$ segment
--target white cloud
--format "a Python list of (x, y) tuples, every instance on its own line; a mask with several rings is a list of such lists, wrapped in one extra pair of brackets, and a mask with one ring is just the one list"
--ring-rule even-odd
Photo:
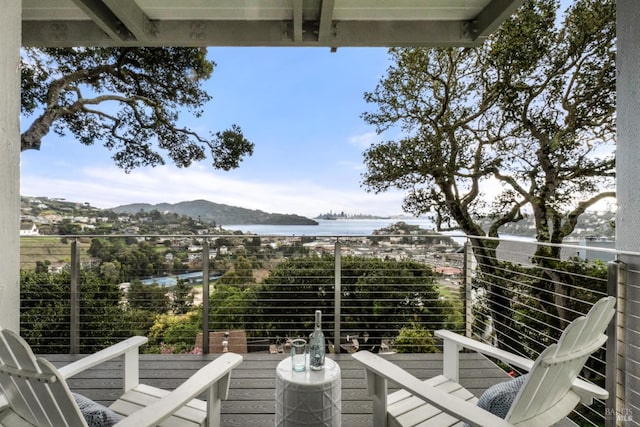
[(373, 132), (369, 132), (364, 134), (356, 135), (352, 136), (348, 138), (349, 143), (363, 149), (368, 149), (373, 143), (379, 142), (380, 136)]
[(342, 167), (356, 171), (363, 171), (367, 168), (366, 167), (362, 162), (344, 161), (340, 161), (336, 164), (338, 164), (338, 166)]
[(71, 201), (87, 202), (96, 207), (108, 208), (131, 203), (173, 203), (190, 200), (203, 199), (218, 203), (275, 213), (290, 213), (311, 217), (330, 211), (344, 211), (348, 213), (362, 213), (382, 215), (401, 214), (402, 194), (393, 192), (378, 194), (367, 193), (362, 189), (340, 189), (324, 187), (321, 183), (297, 180), (293, 182), (248, 181), (231, 178), (198, 166), (183, 169), (167, 166), (134, 171), (128, 175), (115, 166), (86, 168), (81, 170), (71, 179), (63, 177), (44, 177), (30, 174), (21, 177), (21, 195), (33, 196), (61, 197)]

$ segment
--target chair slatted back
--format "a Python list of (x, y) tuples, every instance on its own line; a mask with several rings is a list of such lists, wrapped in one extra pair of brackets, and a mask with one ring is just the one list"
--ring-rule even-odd
[(571, 391), (571, 385), (581, 371), (589, 356), (600, 348), (606, 341), (605, 331), (615, 312), (615, 297), (608, 297), (600, 300), (593, 306), (587, 315), (576, 319), (565, 329), (558, 342), (546, 348), (538, 357), (524, 384), (515, 399), (506, 419), (515, 425), (531, 423), (532, 426), (544, 421), (544, 425), (550, 425), (562, 419), (579, 402), (580, 398), (577, 394)]
[(36, 358), (28, 345), (20, 336), (9, 330), (0, 329), (0, 389), (6, 397), (12, 411), (29, 423), (38, 427), (57, 427), (61, 426), (78, 427), (86, 427), (87, 425), (68, 387), (56, 368), (44, 359)]

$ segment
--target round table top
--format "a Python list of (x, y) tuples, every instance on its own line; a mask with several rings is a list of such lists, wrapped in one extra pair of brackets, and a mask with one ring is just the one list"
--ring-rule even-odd
[(324, 369), (316, 371), (309, 368), (302, 372), (297, 372), (292, 369), (292, 364), (291, 357), (287, 357), (280, 362), (277, 367), (277, 377), (285, 381), (301, 385), (319, 385), (331, 382), (340, 377), (340, 368), (338, 364), (326, 356)]

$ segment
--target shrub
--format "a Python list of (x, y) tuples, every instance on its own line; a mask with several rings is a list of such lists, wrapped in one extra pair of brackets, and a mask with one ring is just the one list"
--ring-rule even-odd
[(403, 327), (400, 331), (394, 342), (394, 348), (397, 353), (433, 353), (437, 351), (434, 339), (431, 332), (416, 324), (414, 324), (410, 327)]

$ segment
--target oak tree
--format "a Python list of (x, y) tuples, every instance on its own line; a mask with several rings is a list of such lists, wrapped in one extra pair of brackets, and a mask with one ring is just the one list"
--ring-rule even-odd
[[(393, 64), (373, 92), (365, 93), (365, 100), (378, 108), (362, 115), (365, 121), (375, 126), (379, 133), (392, 129), (401, 131), (399, 139), (374, 143), (364, 154), (366, 168), (362, 182), (368, 190), (378, 192), (394, 188), (406, 190), (404, 210), (417, 214), (432, 213), (438, 229), (459, 228), (470, 235), (495, 236), (504, 224), (521, 220), (527, 212), (534, 214), (537, 241), (559, 243), (574, 230), (578, 215), (602, 199), (613, 196), (615, 117), (615, 0), (577, 0), (567, 11), (562, 26), (556, 26), (559, 3), (554, 0), (530, 0), (488, 41), (479, 48), (454, 49), (396, 48), (389, 50)], [(488, 226), (477, 219), (491, 218)], [(496, 195), (488, 198), (487, 189)]]
[(233, 124), (231, 128), (204, 136), (182, 124), (182, 113), (200, 117), (204, 107), (211, 97), (202, 87), (202, 83), (211, 77), (215, 64), (206, 58), (206, 49), (194, 48), (126, 48), (26, 48), (22, 50), (21, 65), (22, 115), (33, 119), (21, 135), (21, 150), (39, 149), (45, 136), (52, 131), (61, 136), (69, 132), (82, 144), (89, 145), (99, 142), (113, 152), (113, 159), (118, 166), (128, 171), (141, 166), (154, 166), (164, 164), (168, 158), (179, 167), (186, 167), (210, 154), (215, 168), (226, 170), (236, 168), (244, 156), (252, 154), (254, 145), (245, 138), (239, 126)]
[[(395, 188), (407, 191), (403, 208), (413, 214), (431, 214), (439, 230), (450, 228), (460, 229), (470, 236), (481, 271), (491, 276), (495, 286), (490, 286), (490, 303), (497, 307), (510, 306), (510, 296), (500, 284), (500, 270), (495, 250), (498, 240), (473, 239), (477, 236), (498, 237), (501, 227), (531, 214), (535, 221), (537, 242), (560, 243), (574, 230), (578, 217), (588, 208), (608, 197), (614, 197), (615, 91), (615, 0), (577, 0), (561, 15), (558, 0), (529, 0), (484, 44), (477, 48), (395, 48), (390, 50), (392, 64), (373, 92), (365, 93), (365, 100), (377, 108), (363, 114), (363, 119), (379, 131), (399, 137), (374, 144), (363, 154), (366, 167), (362, 182), (369, 191), (380, 192)], [(536, 261), (543, 266), (550, 266), (560, 255), (558, 246), (538, 245)]]

